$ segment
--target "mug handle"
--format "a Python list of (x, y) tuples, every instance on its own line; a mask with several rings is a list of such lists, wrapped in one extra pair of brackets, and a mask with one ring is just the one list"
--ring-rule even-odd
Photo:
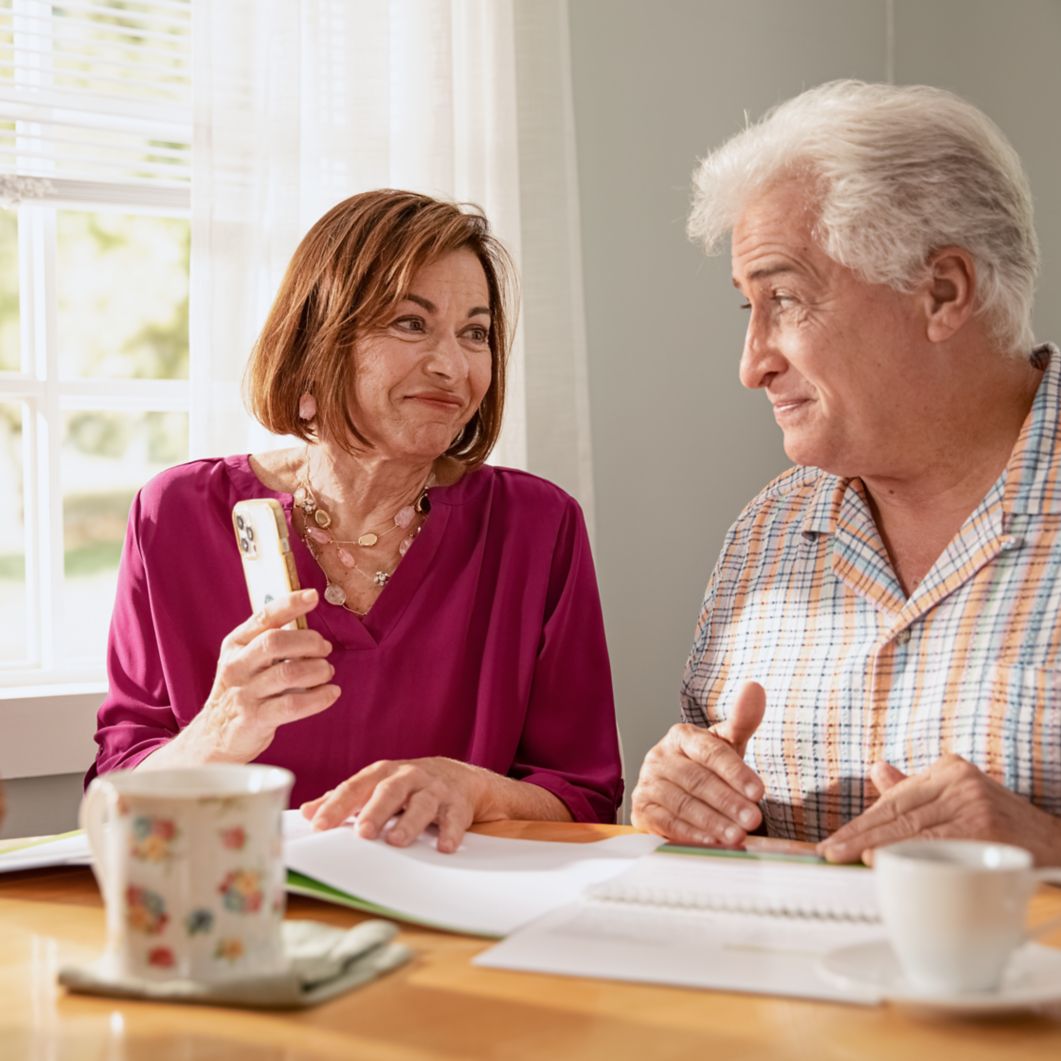
[(92, 859), (92, 868), (105, 904), (110, 907), (110, 885), (107, 879), (104, 828), (116, 809), (118, 796), (117, 790), (111, 783), (103, 778), (97, 777), (90, 784), (81, 802), (79, 813), (79, 823), (86, 835)]
[[(1027, 931), (1026, 940), (1030, 941), (1040, 938), (1061, 926), (1061, 915), (1049, 919)], [(1046, 883), (1061, 886), (1061, 867), (1053, 867), (1034, 870), (1034, 877), (1038, 883)]]

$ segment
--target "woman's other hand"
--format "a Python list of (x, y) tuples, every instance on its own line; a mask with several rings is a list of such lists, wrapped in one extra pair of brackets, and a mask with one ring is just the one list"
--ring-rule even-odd
[(333, 647), (319, 632), (307, 629), (285, 629), (285, 625), (312, 610), (318, 603), (317, 590), (301, 590), (272, 602), (236, 628), (223, 640), (215, 680), (206, 704), (181, 734), (143, 762), (143, 766), (158, 767), (213, 762), (251, 762), (269, 746), (279, 726), (319, 713), (334, 704), (341, 690), (330, 682), (335, 670), (327, 658)]
[[(475, 821), (496, 820), (507, 815), (491, 811), (495, 787), (514, 784), (484, 769), (441, 756), (408, 760), (379, 761), (365, 768), (319, 798), (302, 804), (301, 811), (319, 830), (339, 825), (353, 815), (358, 815), (357, 830), (362, 837), (372, 839), (382, 836), (388, 843), (398, 846), (409, 846), (430, 824), (438, 825), (438, 851), (455, 852), (468, 828)], [(397, 819), (389, 829), (384, 827), (392, 818)]]

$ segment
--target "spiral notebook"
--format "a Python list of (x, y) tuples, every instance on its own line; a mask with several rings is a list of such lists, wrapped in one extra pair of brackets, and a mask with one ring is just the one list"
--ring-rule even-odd
[(664, 845), (615, 877), (587, 889), (588, 899), (609, 903), (692, 910), (708, 910), (774, 916), (862, 922), (880, 921), (871, 872), (862, 866), (840, 866), (828, 864), (815, 857), (763, 855), (717, 849)]
[(821, 976), (819, 960), (833, 948), (878, 937), (882, 934), (871, 871), (863, 867), (829, 865), (807, 857), (783, 858), (665, 845), (613, 878), (587, 888), (581, 899), (527, 925), (475, 959), (475, 963), (488, 967), (861, 1003), (879, 1002), (877, 995), (854, 993)]

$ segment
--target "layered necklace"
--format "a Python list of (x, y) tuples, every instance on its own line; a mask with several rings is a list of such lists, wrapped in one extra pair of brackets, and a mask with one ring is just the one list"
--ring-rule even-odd
[[(324, 597), (328, 603), (363, 615), (347, 603), (348, 595), (343, 586), (330, 575), (322, 560), (323, 555), (331, 550), (344, 573), (354, 573), (381, 589), (387, 585), (399, 563), (419, 533), (431, 507), (428, 491), (433, 482), (433, 474), (429, 474), (413, 499), (401, 506), (386, 526), (365, 530), (352, 539), (336, 539), (329, 530), (333, 522), (331, 515), (318, 501), (310, 478), (308, 450), (304, 467), (297, 480), (293, 497), (295, 505), (301, 510), (303, 526), (300, 537), (324, 574), (327, 582)], [(396, 531), (405, 532), (397, 547), (397, 554), (390, 564), (374, 562), (368, 550), (372, 550)], [(370, 570), (366, 570), (358, 562), (356, 555), (363, 552), (368, 557)]]

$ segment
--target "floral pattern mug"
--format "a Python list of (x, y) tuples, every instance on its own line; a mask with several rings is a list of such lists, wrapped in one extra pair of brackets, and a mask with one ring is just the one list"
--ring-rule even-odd
[(107, 938), (103, 970), (113, 979), (187, 979), (206, 984), (279, 971), (284, 963), (280, 928), (286, 903), (281, 823), (294, 777), (285, 769), (256, 765), (209, 765), (200, 767), (114, 771), (93, 780), (81, 805), (81, 819), (93, 856), (93, 868), (106, 906)]

